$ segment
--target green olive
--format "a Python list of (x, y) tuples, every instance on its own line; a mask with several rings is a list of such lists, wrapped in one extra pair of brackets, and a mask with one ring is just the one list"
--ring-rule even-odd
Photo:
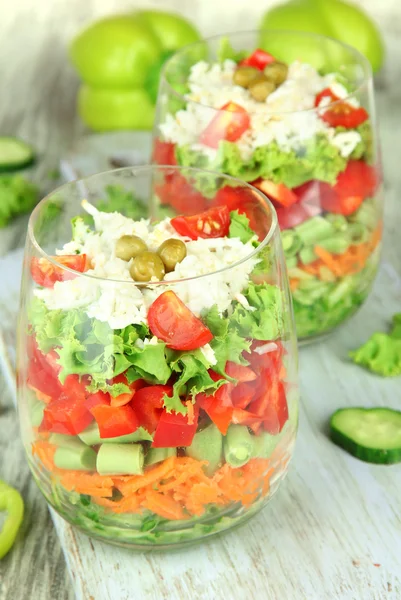
[(249, 91), (253, 99), (259, 102), (264, 102), (269, 95), (276, 89), (276, 85), (271, 81), (269, 81), (263, 74), (255, 80), (249, 87)]
[(264, 70), (264, 73), (268, 79), (268, 80), (273, 82), (277, 86), (281, 85), (286, 79), (288, 74), (288, 66), (284, 62), (277, 61), (267, 65)]
[(184, 242), (180, 240), (172, 238), (164, 241), (158, 249), (157, 252), (164, 264), (166, 272), (170, 272), (174, 270), (176, 265), (182, 261), (186, 257), (187, 253), (186, 246)]
[(165, 274), (165, 268), (162, 260), (156, 253), (148, 251), (144, 251), (133, 259), (132, 265), (130, 267), (130, 276), (136, 281), (146, 282), (154, 278), (158, 280), (162, 280)]
[(147, 250), (147, 245), (142, 239), (137, 236), (133, 235), (125, 235), (117, 240), (115, 248), (115, 253), (117, 257), (123, 260), (128, 261), (143, 252)]
[(248, 66), (244, 66), (242, 67), (238, 67), (235, 71), (233, 77), (233, 83), (240, 86), (244, 88), (248, 88), (251, 82), (259, 75), (260, 71), (254, 67)]

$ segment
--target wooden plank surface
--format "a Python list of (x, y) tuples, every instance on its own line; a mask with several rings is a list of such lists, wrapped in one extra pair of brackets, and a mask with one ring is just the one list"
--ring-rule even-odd
[[(342, 600), (396, 600), (400, 599), (401, 476), (399, 467), (382, 468), (361, 464), (331, 445), (325, 434), (326, 419), (334, 408), (348, 404), (380, 404), (400, 407), (400, 382), (380, 380), (345, 362), (346, 350), (363, 341), (372, 331), (384, 327), (391, 313), (401, 307), (401, 212), (399, 201), (401, 174), (399, 163), (399, 125), (401, 117), (401, 64), (399, 7), (396, 0), (381, 3), (371, 0), (363, 3), (377, 17), (386, 34), (388, 50), (387, 70), (380, 80), (379, 109), (386, 176), (386, 227), (384, 261), (375, 292), (361, 313), (326, 343), (301, 350), (302, 394), (300, 433), (293, 466), (283, 488), (266, 510), (242, 528), (197, 548), (171, 554), (134, 554), (91, 541), (65, 527), (58, 529), (64, 546), (69, 549), (68, 560), (77, 597), (83, 600), (229, 599)], [(35, 0), (18, 0), (10, 4), (2, 0), (0, 10), (2, 100), (0, 104), (0, 133), (23, 136), (38, 148), (41, 159), (33, 175), (45, 191), (54, 185), (46, 176), (83, 131), (75, 115), (76, 77), (65, 61), (65, 45), (81, 24), (98, 15), (133, 6), (131, 0)], [(73, 589), (45, 503), (29, 475), (18, 434), (17, 421), (2, 380), (0, 402), (0, 476), (22, 490), (27, 509), (23, 530), (12, 553), (0, 563), (0, 599), (73, 600)], [(203, 0), (141, 2), (164, 8), (176, 8), (196, 20), (204, 34), (255, 27), (261, 10), (259, 3), (250, 4), (237, 0), (221, 0), (212, 7)], [(0, 234), (0, 253), (22, 245), (27, 221), (24, 217)], [(7, 315), (14, 313), (15, 299), (9, 299), (1, 320), (12, 336), (13, 322)]]

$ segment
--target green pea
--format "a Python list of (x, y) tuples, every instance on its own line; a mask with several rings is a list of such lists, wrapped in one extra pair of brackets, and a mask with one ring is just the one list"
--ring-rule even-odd
[(157, 251), (164, 264), (166, 272), (170, 272), (174, 270), (176, 265), (182, 261), (186, 257), (187, 253), (186, 246), (184, 242), (180, 240), (172, 238), (163, 242)]
[(145, 282), (149, 281), (153, 278), (159, 280), (163, 279), (165, 272), (165, 268), (162, 260), (155, 252), (145, 251), (134, 258), (130, 270), (131, 277), (136, 281)]
[(125, 235), (117, 240), (115, 248), (115, 253), (117, 257), (123, 260), (128, 261), (143, 252), (147, 250), (147, 245), (142, 239), (137, 236), (133, 235)]

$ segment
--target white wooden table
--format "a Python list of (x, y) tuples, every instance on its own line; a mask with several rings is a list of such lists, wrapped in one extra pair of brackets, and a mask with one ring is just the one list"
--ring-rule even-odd
[[(81, 600), (375, 600), (398, 600), (401, 596), (401, 466), (383, 467), (362, 464), (333, 445), (325, 435), (328, 416), (335, 408), (348, 405), (401, 407), (401, 380), (380, 380), (346, 361), (347, 350), (364, 341), (373, 331), (383, 328), (393, 312), (401, 309), (401, 170), (399, 163), (401, 108), (401, 28), (396, 0), (378, 4), (371, 0), (365, 6), (376, 12), (385, 31), (389, 55), (387, 69), (380, 82), (379, 110), (386, 177), (386, 220), (383, 262), (373, 295), (358, 315), (323, 344), (301, 349), (301, 407), (300, 432), (289, 476), (269, 506), (244, 527), (188, 550), (171, 553), (137, 554), (90, 540), (57, 520), (56, 524), (72, 578), (68, 576), (60, 546), (45, 504), (28, 473), (19, 439), (16, 417), (2, 381), (0, 401), (0, 476), (21, 490), (27, 507), (23, 530), (12, 553), (0, 563), (0, 600), (72, 600), (74, 593)], [(3, 1), (0, 11), (2, 98), (0, 105), (0, 133), (20, 134), (38, 146), (42, 158), (34, 174), (44, 190), (53, 184), (45, 176), (82, 132), (74, 112), (76, 80), (65, 64), (63, 44), (84, 20), (132, 4), (128, 1), (81, 0), (19, 0), (6, 9)], [(212, 22), (203, 0), (158, 1), (151, 4), (180, 8), (197, 20), (206, 33), (243, 27), (255, 27), (261, 8), (234, 0), (221, 0), (215, 11), (221, 16)], [(17, 281), (16, 263), (7, 261), (11, 278), (4, 279), (4, 262), (0, 262), (1, 286), (8, 294), (0, 319), (10, 339), (13, 335)], [(1, 253), (22, 245), (27, 219), (21, 218), (0, 235)]]

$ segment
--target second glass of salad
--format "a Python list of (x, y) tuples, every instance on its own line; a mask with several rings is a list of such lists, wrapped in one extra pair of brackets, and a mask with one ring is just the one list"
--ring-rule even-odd
[[(209, 169), (230, 175), (250, 183), (264, 192), (276, 207), (293, 298), (298, 338), (303, 342), (325, 335), (351, 316), (367, 298), (378, 267), (382, 227), (381, 169), (376, 136), (372, 77), (369, 62), (354, 49), (324, 36), (294, 32), (264, 31), (211, 38), (181, 50), (166, 63), (160, 87), (157, 123), (154, 134), (153, 162)], [(203, 178), (195, 184), (196, 190), (205, 198), (212, 198), (224, 184), (223, 180)], [(240, 210), (236, 195), (227, 196), (227, 205)]]
[[(30, 468), (47, 501), (66, 519), (90, 535), (117, 544), (141, 547), (165, 547), (190, 543), (239, 524), (260, 509), (274, 494), (287, 470), (296, 435), (298, 415), (297, 354), (291, 298), (275, 210), (261, 192), (238, 180), (201, 170), (172, 167), (144, 167), (101, 174), (63, 186), (41, 202), (31, 216), (27, 236), (18, 339), (18, 388), (21, 429)], [(215, 185), (219, 179), (219, 190), (206, 201), (195, 186), (206, 180)], [(236, 195), (242, 209), (231, 207), (232, 193)]]

